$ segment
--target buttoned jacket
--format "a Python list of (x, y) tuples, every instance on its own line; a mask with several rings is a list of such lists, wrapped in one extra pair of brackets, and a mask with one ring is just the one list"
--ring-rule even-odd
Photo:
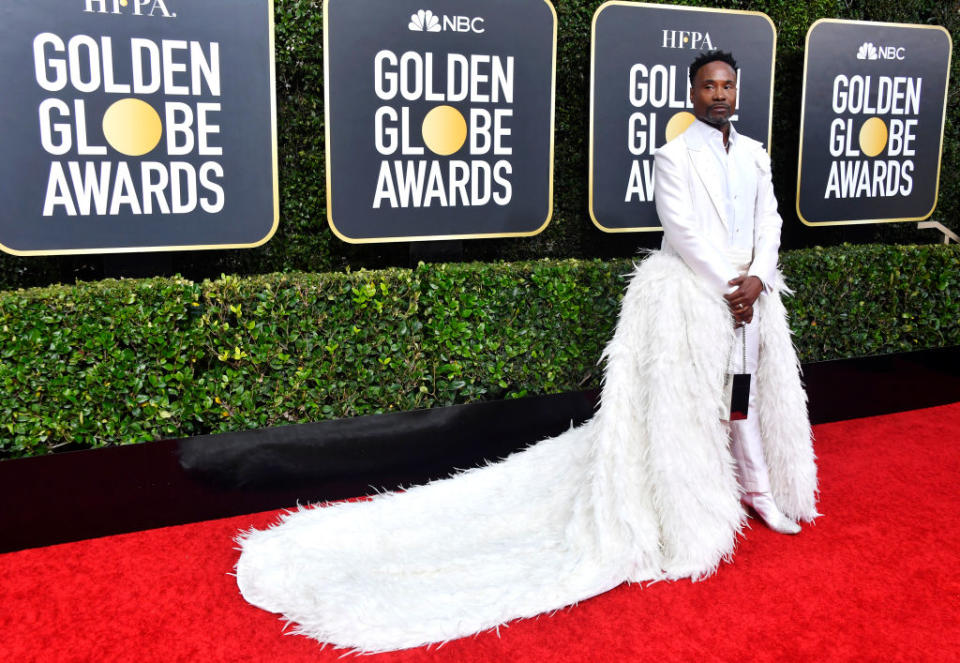
[[(686, 131), (658, 149), (655, 155), (655, 204), (664, 233), (662, 251), (678, 256), (716, 292), (727, 293), (734, 289), (727, 283), (739, 275), (727, 254), (729, 229), (721, 179), (725, 174), (698, 131)], [(782, 220), (778, 212), (771, 176), (770, 158), (760, 142), (738, 133), (736, 149), (729, 153), (734, 160), (740, 193), (753, 198), (754, 236), (754, 251), (748, 274), (760, 277), (767, 291), (775, 281)]]

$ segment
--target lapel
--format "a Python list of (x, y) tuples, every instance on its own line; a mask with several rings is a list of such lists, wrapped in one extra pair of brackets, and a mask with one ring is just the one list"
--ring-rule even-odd
[(723, 174), (715, 156), (711, 153), (710, 148), (704, 141), (700, 131), (688, 131), (684, 135), (686, 140), (689, 158), (694, 169), (705, 187), (715, 210), (724, 227), (728, 229), (728, 224), (720, 180)]

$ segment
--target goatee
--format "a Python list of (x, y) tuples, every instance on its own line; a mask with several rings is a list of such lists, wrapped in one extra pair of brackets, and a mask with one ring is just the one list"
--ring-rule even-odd
[(704, 116), (698, 117), (698, 119), (715, 128), (720, 129), (729, 124), (730, 120), (729, 113), (719, 117), (712, 116), (706, 113)]

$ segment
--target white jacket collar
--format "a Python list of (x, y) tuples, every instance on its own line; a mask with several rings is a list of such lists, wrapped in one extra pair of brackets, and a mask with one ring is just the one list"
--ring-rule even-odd
[[(715, 134), (719, 134), (719, 130), (698, 119), (690, 124), (684, 135), (688, 148), (697, 151), (708, 147), (707, 141), (715, 138)], [(737, 140), (738, 133), (731, 122), (728, 141), (732, 146)]]

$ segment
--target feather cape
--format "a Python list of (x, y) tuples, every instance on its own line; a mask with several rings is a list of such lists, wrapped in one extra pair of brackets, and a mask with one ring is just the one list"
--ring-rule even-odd
[[(379, 652), (450, 640), (566, 606), (626, 582), (705, 577), (731, 556), (745, 520), (726, 425), (719, 420), (722, 380), (734, 335), (725, 302), (709, 291), (679, 258), (657, 251), (637, 266), (625, 294), (614, 336), (604, 351), (605, 371), (601, 403), (592, 420), (491, 464), (401, 492), (381, 494), (368, 501), (305, 508), (286, 514), (275, 527), (241, 533), (237, 581), (245, 600), (295, 623), (295, 632), (358, 652)], [(774, 498), (784, 514), (809, 522), (816, 517), (817, 477), (805, 396), (780, 294), (787, 291), (779, 275), (770, 293), (760, 297), (760, 363), (757, 373), (757, 404)]]

